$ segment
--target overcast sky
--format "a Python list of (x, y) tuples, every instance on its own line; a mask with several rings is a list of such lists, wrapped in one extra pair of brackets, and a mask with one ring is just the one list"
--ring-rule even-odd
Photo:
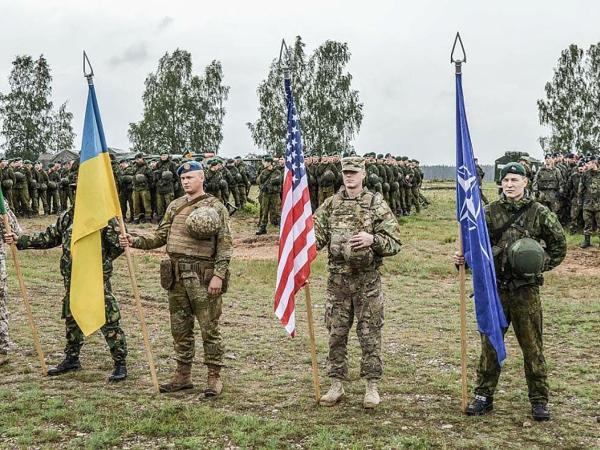
[(141, 120), (143, 83), (147, 74), (155, 70), (160, 56), (178, 47), (192, 52), (195, 73), (200, 73), (213, 58), (223, 63), (226, 83), (231, 86), (226, 115), (221, 155), (230, 156), (256, 151), (245, 123), (257, 119), (256, 87), (266, 75), (271, 60), (278, 55), (281, 38), (291, 43), (296, 35), (301, 35), (309, 53), (327, 39), (348, 42), (352, 57), (349, 68), (364, 106), (364, 122), (354, 145), (359, 153), (371, 151), (411, 156), (426, 164), (454, 162), (455, 122), (454, 73), (448, 58), (456, 31), (460, 31), (469, 57), (462, 78), (473, 145), (480, 162), (489, 163), (508, 150), (524, 150), (541, 157), (537, 137), (546, 131), (539, 125), (536, 100), (544, 96), (544, 84), (551, 79), (552, 71), (561, 51), (573, 42), (585, 48), (600, 41), (600, 1), (489, 1), (311, 0), (288, 2), (269, 0), (235, 1), (178, 1), (130, 0), (112, 1), (0, 0), (0, 92), (7, 92), (11, 63), (16, 55), (46, 55), (53, 73), (53, 100), (56, 105), (68, 100), (77, 135), (76, 148), (80, 147), (87, 88), (82, 72), (82, 50), (86, 49), (95, 70), (95, 82), (109, 146), (129, 149), (127, 134), (129, 123)]

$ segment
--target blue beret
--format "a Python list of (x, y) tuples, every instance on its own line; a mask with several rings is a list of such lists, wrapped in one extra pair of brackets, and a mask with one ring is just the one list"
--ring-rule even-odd
[(188, 161), (184, 163), (177, 169), (177, 176), (181, 176), (181, 174), (193, 171), (202, 171), (203, 169), (202, 165), (199, 162), (195, 161)]

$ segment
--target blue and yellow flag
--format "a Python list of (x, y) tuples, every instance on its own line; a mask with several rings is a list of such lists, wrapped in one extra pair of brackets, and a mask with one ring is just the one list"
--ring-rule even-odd
[(94, 88), (93, 84), (90, 84), (85, 116), (75, 206), (71, 248), (72, 256), (72, 274), (70, 292), (70, 305), (72, 314), (80, 328), (86, 336), (94, 332), (105, 324), (104, 288), (101, 239), (101, 231), (112, 217), (121, 217), (121, 211)]

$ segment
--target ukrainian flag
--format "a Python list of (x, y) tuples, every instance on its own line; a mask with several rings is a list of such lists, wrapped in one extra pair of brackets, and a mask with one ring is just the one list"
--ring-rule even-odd
[(70, 305), (72, 314), (80, 328), (86, 336), (96, 331), (105, 324), (104, 284), (103, 279), (101, 231), (112, 217), (121, 217), (121, 211), (94, 87), (90, 80), (81, 148), (71, 247), (72, 257), (72, 268), (70, 294)]

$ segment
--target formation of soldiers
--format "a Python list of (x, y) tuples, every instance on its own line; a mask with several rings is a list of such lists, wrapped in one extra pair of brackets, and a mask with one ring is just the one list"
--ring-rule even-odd
[(0, 183), (4, 197), (13, 211), (19, 217), (30, 217), (40, 214), (41, 210), (45, 214), (59, 214), (74, 205), (74, 197), (77, 180), (78, 162), (74, 161), (62, 163), (51, 163), (45, 171), (39, 161), (34, 162), (20, 158), (13, 159), (1, 158), (0, 163)]
[[(385, 155), (372, 152), (364, 155), (366, 174), (364, 185), (371, 193), (380, 193), (396, 217), (411, 215), (412, 210), (418, 215), (422, 207), (426, 207), (430, 204), (421, 192), (423, 176), (419, 161), (403, 156), (393, 156), (389, 153)], [(343, 185), (341, 162), (343, 156), (357, 156), (353, 151), (350, 155), (324, 154), (320, 156), (305, 156), (311, 202), (314, 211), (328, 198), (334, 195)], [(267, 233), (266, 228), (269, 222), (275, 226), (279, 225), (279, 216), (284, 167), (284, 159), (267, 156), (263, 160), (263, 169), (256, 180), (260, 190), (259, 200), (261, 208), (258, 235)]]
[[(546, 206), (558, 216), (561, 223), (573, 235), (583, 229), (584, 239), (581, 248), (588, 248), (591, 244), (591, 237), (594, 231), (600, 236), (600, 172), (598, 172), (598, 161), (596, 156), (582, 156), (570, 153), (565, 156), (556, 153), (545, 155), (545, 165), (540, 168), (532, 179), (532, 189), (538, 201)], [(525, 161), (519, 161), (528, 171), (528, 176), (531, 180), (531, 170)]]

